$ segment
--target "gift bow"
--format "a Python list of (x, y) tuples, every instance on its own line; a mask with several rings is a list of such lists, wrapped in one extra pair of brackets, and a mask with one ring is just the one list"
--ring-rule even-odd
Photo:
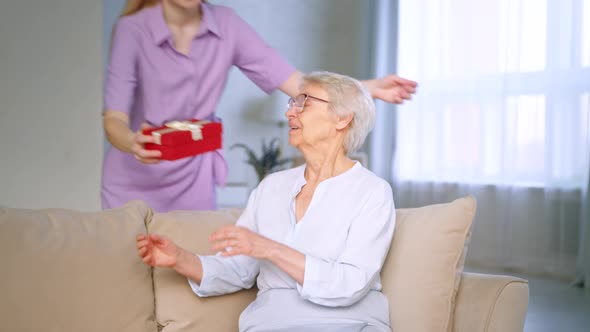
[(161, 136), (164, 134), (175, 131), (190, 131), (193, 140), (200, 140), (203, 138), (202, 133), (202, 127), (206, 124), (212, 121), (203, 120), (203, 121), (194, 122), (186, 121), (172, 121), (165, 124), (166, 128), (158, 130), (152, 132), (152, 134), (156, 139), (156, 144), (161, 144)]

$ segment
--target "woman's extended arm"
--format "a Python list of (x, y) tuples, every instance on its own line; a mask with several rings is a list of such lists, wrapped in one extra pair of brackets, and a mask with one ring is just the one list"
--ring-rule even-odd
[[(401, 104), (405, 100), (411, 99), (411, 95), (416, 92), (417, 83), (413, 81), (402, 78), (392, 74), (383, 77), (369, 80), (360, 81), (366, 86), (372, 97), (390, 103)], [(279, 89), (289, 96), (293, 97), (299, 93), (299, 88), (300, 80), (303, 74), (296, 70), (284, 83), (280, 85)]]

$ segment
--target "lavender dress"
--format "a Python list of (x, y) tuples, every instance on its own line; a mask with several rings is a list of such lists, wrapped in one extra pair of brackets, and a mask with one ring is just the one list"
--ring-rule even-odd
[[(229, 71), (234, 64), (251, 80), (265, 92), (270, 93), (288, 79), (295, 69), (261, 39), (252, 28), (231, 9), (227, 7), (203, 3), (201, 27), (191, 46), (188, 57), (176, 51), (173, 46), (172, 34), (165, 22), (161, 5), (145, 9), (133, 15), (119, 18), (112, 40), (110, 59), (104, 87), (104, 109), (129, 113), (131, 130), (137, 131), (143, 122), (160, 125), (167, 121), (192, 118), (215, 119), (214, 113), (226, 82)], [(224, 184), (227, 174), (227, 165), (222, 154), (218, 151), (170, 162), (164, 161), (155, 165), (145, 165), (137, 161), (133, 155), (122, 152), (115, 148), (110, 148), (104, 159), (101, 194), (103, 209), (118, 207), (131, 200), (138, 199), (145, 201), (158, 212), (182, 209), (187, 210), (207, 210), (216, 209), (215, 186)]]

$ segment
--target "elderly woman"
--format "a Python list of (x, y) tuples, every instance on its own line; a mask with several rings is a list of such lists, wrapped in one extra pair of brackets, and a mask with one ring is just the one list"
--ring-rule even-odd
[(381, 291), (380, 272), (391, 242), (395, 223), (395, 210), (390, 184), (346, 156), (361, 146), (374, 123), (375, 107), (370, 95), (360, 82), (347, 76), (325, 72), (316, 72), (303, 76), (298, 97), (289, 100), (287, 115), (289, 122), (289, 143), (300, 150), (307, 162), (303, 166), (268, 175), (251, 194), (246, 208), (235, 225), (223, 227), (209, 237), (212, 247), (219, 254), (212, 256), (197, 256), (182, 249), (160, 235), (137, 235), (138, 252), (144, 262), (152, 266), (170, 267), (186, 277), (194, 292), (201, 297), (220, 295), (252, 287), (256, 280), (259, 291), (257, 297), (240, 315), (240, 331), (390, 331), (388, 303)]

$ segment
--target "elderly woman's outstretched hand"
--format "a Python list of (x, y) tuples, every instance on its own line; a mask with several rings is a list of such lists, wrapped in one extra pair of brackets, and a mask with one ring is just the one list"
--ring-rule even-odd
[(396, 75), (391, 74), (380, 78), (363, 81), (367, 87), (372, 97), (391, 103), (401, 104), (405, 100), (411, 99), (411, 95), (416, 92), (417, 83), (413, 81), (402, 78)]
[(273, 241), (246, 228), (232, 225), (228, 226), (225, 226), (217, 230), (209, 237), (209, 241), (212, 245), (212, 249), (217, 252), (221, 252), (222, 256), (244, 255), (260, 259), (268, 257), (269, 254), (272, 247)]
[(155, 234), (144, 235), (144, 233), (136, 236), (136, 243), (139, 257), (147, 264), (154, 267), (175, 267), (177, 263), (180, 252), (180, 248), (174, 243), (165, 237)]

